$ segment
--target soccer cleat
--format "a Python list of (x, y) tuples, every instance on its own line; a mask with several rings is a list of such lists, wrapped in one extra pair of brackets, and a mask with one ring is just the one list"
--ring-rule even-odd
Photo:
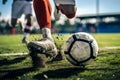
[(22, 40), (22, 43), (26, 43), (26, 38), (25, 36)]
[(41, 53), (46, 55), (47, 56), (51, 57), (52, 58), (56, 57), (57, 53), (57, 50), (55, 45), (54, 42), (49, 39), (45, 38), (39, 41), (29, 42), (28, 44), (28, 48), (31, 52), (33, 48), (37, 53)]
[(22, 43), (26, 43), (26, 45), (29, 41), (28, 42), (28, 37), (30, 33), (26, 33), (26, 32), (23, 34)]
[(22, 40), (22, 43), (27, 43), (27, 40), (25, 36)]

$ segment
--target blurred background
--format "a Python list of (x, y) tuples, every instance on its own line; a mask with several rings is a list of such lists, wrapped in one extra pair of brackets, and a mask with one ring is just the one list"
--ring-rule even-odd
[[(76, 17), (72, 19), (68, 19), (63, 15), (62, 15), (60, 20), (56, 22), (52, 13), (52, 32), (55, 33), (68, 33), (81, 32), (98, 33), (119, 33), (120, 31), (120, 8), (119, 10), (120, 4), (120, 0), (76, 0), (77, 12)], [(2, 1), (3, 0), (0, 0), (0, 34), (12, 34), (12, 27), (10, 23), (11, 15), (11, 9), (12, 1), (14, 0), (8, 0), (3, 6)], [(16, 34), (20, 34), (23, 33), (22, 30), (22, 26), (26, 25), (25, 24), (24, 18), (24, 14), (19, 20), (18, 24), (16, 28), (17, 30)], [(33, 21), (34, 30), (32, 31), (33, 35), (34, 33), (38, 33), (40, 32), (38, 24), (37, 24), (35, 16), (33, 11), (33, 17), (34, 17)], [(52, 6), (54, 12), (54, 5), (53, 0), (50, 0)]]

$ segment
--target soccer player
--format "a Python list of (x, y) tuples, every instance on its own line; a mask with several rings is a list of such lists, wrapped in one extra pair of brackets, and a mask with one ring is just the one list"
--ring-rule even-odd
[(12, 14), (11, 23), (13, 27), (12, 29), (13, 35), (16, 31), (16, 27), (15, 29), (18, 20), (21, 16), (23, 13), (25, 16), (26, 21), (27, 19), (26, 25), (24, 29), (24, 32), (22, 41), (23, 43), (27, 43), (27, 38), (30, 33), (32, 30), (32, 0), (13, 0), (12, 7)]
[[(34, 10), (36, 15), (37, 21), (40, 27), (42, 33), (43, 39), (40, 41), (36, 41), (30, 42), (28, 43), (28, 47), (30, 50), (34, 50), (33, 49), (53, 58), (57, 55), (57, 51), (56, 47), (54, 43), (54, 41), (51, 34), (51, 18), (52, 8), (50, 3), (49, 0), (34, 0), (33, 2)], [(60, 14), (58, 13), (63, 13), (65, 15), (67, 16), (65, 17), (72, 18), (74, 17), (76, 13), (76, 9), (75, 0), (54, 0), (56, 7), (56, 11), (55, 15), (59, 14), (58, 15)]]

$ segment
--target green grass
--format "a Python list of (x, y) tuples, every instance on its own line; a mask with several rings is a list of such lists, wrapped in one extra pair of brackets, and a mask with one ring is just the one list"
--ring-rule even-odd
[[(0, 35), (0, 54), (5, 53), (9, 53), (24, 52), (28, 52), (28, 50), (26, 46), (26, 45), (21, 43), (22, 35)], [(109, 47), (116, 46), (120, 46), (120, 41), (119, 43), (120, 39), (120, 34), (92, 34), (95, 38), (97, 41), (100, 48), (103, 47)], [(62, 34), (57, 35), (59, 34), (53, 34), (53, 36), (55, 40), (57, 47), (59, 48), (63, 47), (61, 48), (63, 49), (65, 41), (67, 40), (70, 35), (71, 34), (64, 34), (66, 35)], [(37, 35), (31, 35), (29, 38), (29, 40), (37, 40), (41, 38), (41, 35), (35, 34)]]
[(120, 34), (106, 34), (102, 33), (104, 34), (93, 34), (93, 35), (97, 41), (100, 48), (101, 47), (105, 47), (116, 46), (120, 46), (120, 42), (119, 44), (120, 38), (119, 39), (120, 35)]
[(0, 35), (0, 53), (10, 53), (23, 52), (25, 51), (26, 53), (28, 51), (26, 47), (26, 45), (21, 43), (22, 37), (22, 35)]
[[(99, 51), (98, 57), (94, 60), (90, 61), (86, 66), (85, 68), (74, 66), (70, 64), (67, 60), (57, 61), (50, 63), (46, 64), (48, 65), (47, 68), (43, 68), (39, 69), (36, 70), (31, 68), (32, 64), (31, 63), (31, 59), (29, 55), (25, 56), (12, 56), (0, 57), (0, 80), (119, 80), (120, 74), (120, 49), (115, 49), (107, 50), (108, 49)], [(1, 54), (15, 52), (28, 52), (26, 45), (21, 43), (21, 35), (13, 35), (15, 36), (10, 35), (6, 35), (2, 36), (1, 34), (0, 39), (0, 52)], [(92, 34), (95, 38), (97, 41), (100, 48), (103, 47), (120, 46), (120, 42), (119, 44), (120, 38), (120, 34)], [(63, 45), (70, 35), (69, 34), (59, 35), (59, 39), (57, 34), (54, 34), (53, 36), (57, 45), (58, 48), (64, 47)], [(31, 35), (30, 38), (32, 40), (37, 39), (42, 36), (36, 35)], [(45, 77), (47, 76), (48, 78), (46, 79)]]

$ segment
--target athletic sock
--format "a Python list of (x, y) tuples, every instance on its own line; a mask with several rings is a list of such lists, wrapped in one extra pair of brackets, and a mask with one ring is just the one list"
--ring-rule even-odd
[(42, 28), (41, 32), (42, 30), (42, 34), (43, 38), (47, 38), (53, 41), (52, 35), (51, 34), (51, 30), (48, 28)]
[(28, 37), (30, 34), (31, 33), (28, 33), (24, 32), (23, 37), (24, 38)]
[(24, 31), (23, 38), (28, 37), (32, 30), (32, 27), (27, 25), (26, 26), (24, 29)]

